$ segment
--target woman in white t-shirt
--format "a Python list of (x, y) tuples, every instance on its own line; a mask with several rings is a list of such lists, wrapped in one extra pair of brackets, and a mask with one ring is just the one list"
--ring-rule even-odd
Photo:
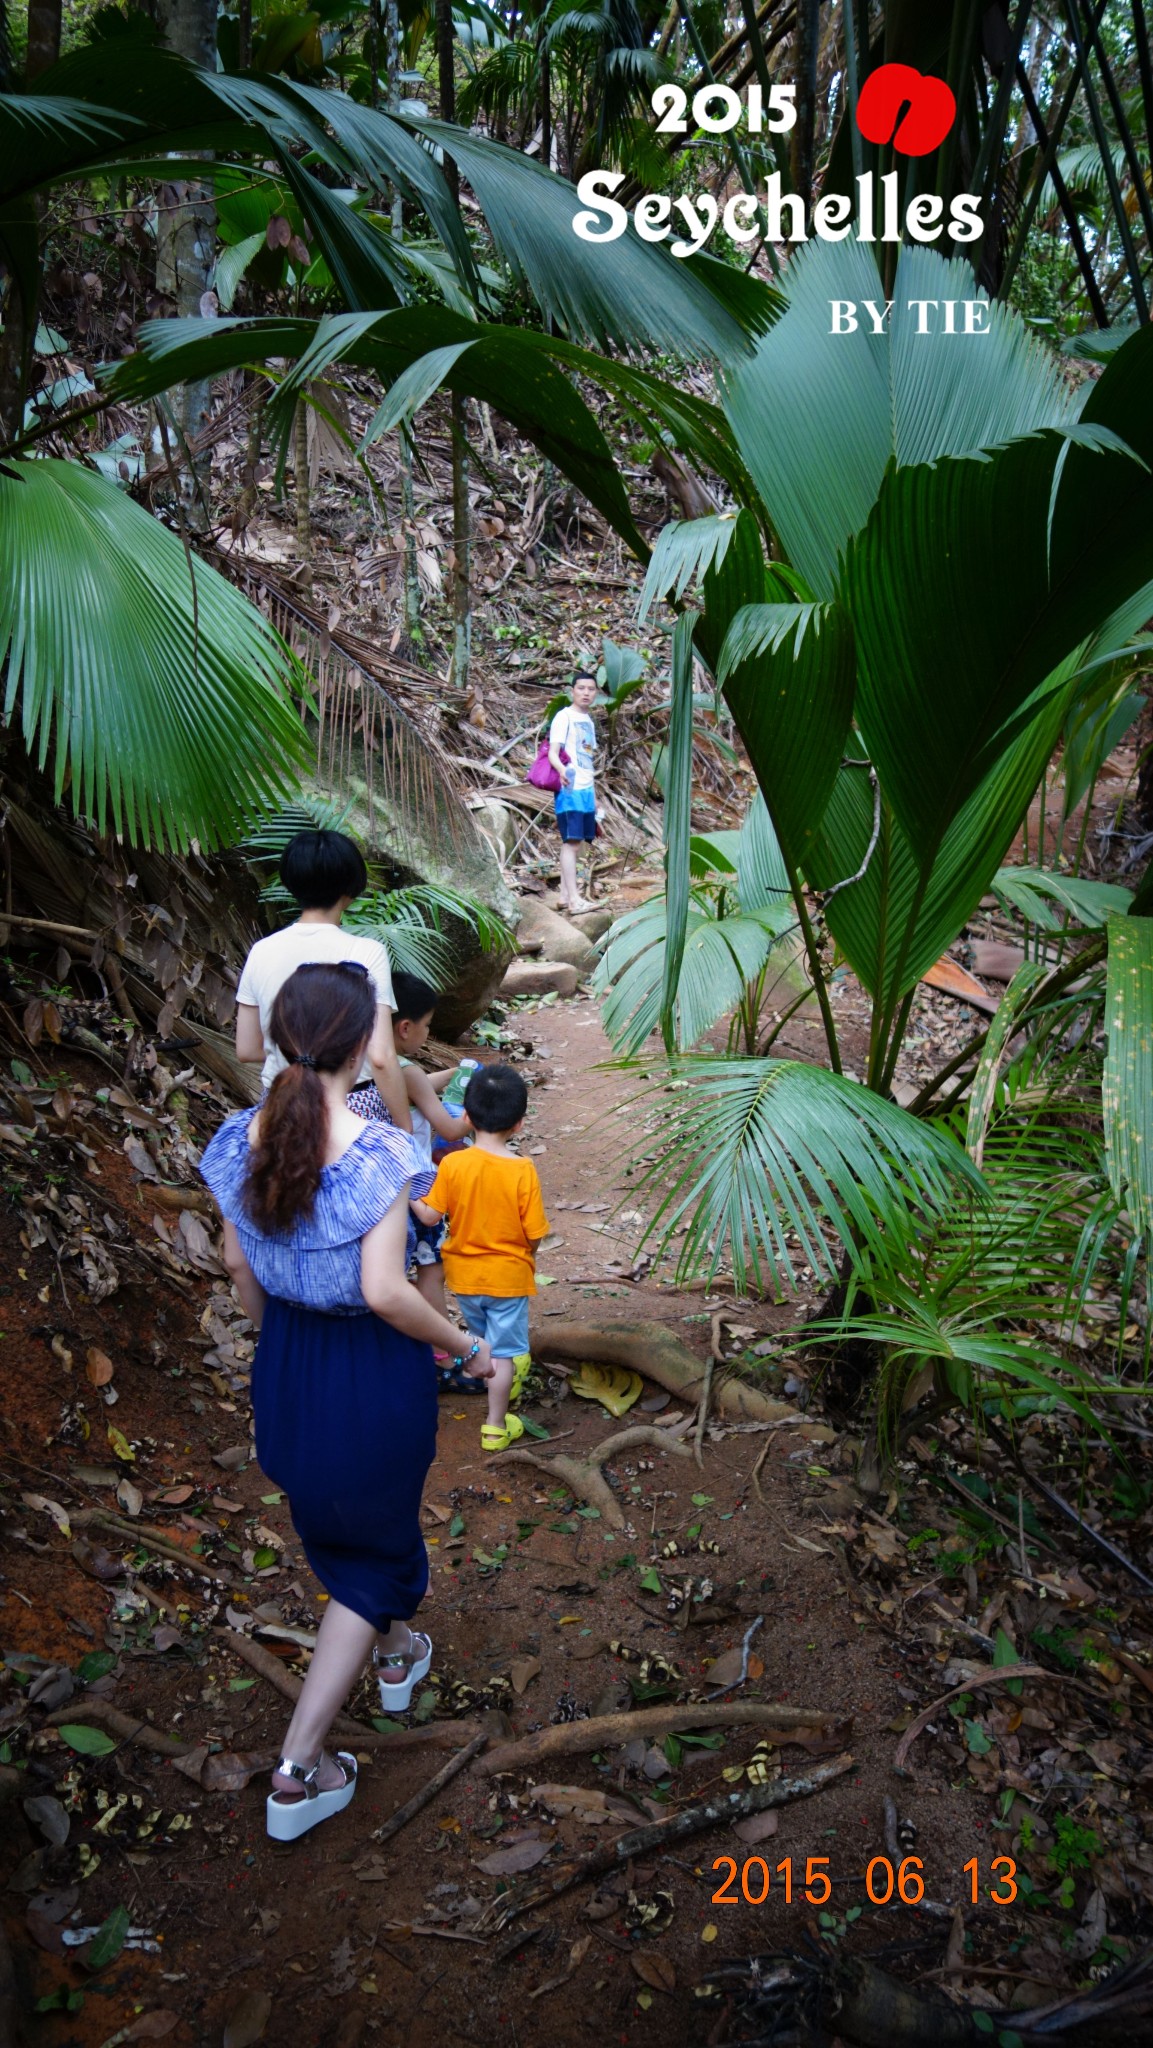
[(236, 1049), (239, 1060), (262, 1064), (262, 1082), (267, 1091), (286, 1062), (268, 1032), (272, 1009), (281, 988), (298, 967), (308, 964), (343, 964), (362, 968), (376, 989), (376, 1024), (356, 1086), (374, 1083), (394, 1125), (411, 1131), (408, 1095), (394, 1044), (392, 973), (387, 953), (380, 941), (342, 930), (342, 919), (351, 902), (366, 889), (368, 877), (364, 858), (349, 836), (324, 828), (298, 833), (284, 850), (279, 869), (280, 880), (300, 906), (297, 922), (257, 942), (248, 955), (238, 986)]
[(596, 839), (595, 756), (597, 741), (591, 710), (598, 688), (595, 676), (586, 671), (578, 671), (573, 679), (572, 702), (553, 717), (549, 734), (549, 760), (562, 782), (553, 799), (560, 839), (560, 890), (563, 907), (572, 914), (594, 907), (580, 892), (577, 877), (578, 847)]

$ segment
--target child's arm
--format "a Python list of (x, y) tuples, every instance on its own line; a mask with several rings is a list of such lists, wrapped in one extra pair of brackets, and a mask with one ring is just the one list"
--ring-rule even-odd
[(544, 1210), (542, 1193), (536, 1169), (529, 1163), (529, 1173), (520, 1189), (521, 1222), (526, 1245), (535, 1262), (536, 1252), (548, 1233), (550, 1227)]
[(412, 1198), (409, 1205), (412, 1214), (421, 1222), (430, 1226), (434, 1226), (443, 1220), (442, 1212), (432, 1207), (424, 1200)]
[(451, 1067), (450, 1069), (440, 1070), (425, 1077), (437, 1094), (441, 1094), (460, 1069)]
[[(430, 1077), (415, 1066), (407, 1066), (403, 1071), (409, 1102), (425, 1116), (432, 1130), (441, 1138), (452, 1140), (468, 1134), (473, 1129), (466, 1115), (455, 1117), (443, 1105)], [(444, 1086), (451, 1077), (451, 1072), (444, 1077)]]

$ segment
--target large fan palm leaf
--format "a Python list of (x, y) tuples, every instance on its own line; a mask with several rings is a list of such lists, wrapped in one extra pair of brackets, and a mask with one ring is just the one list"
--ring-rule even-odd
[(26, 748), (43, 765), (50, 757), (58, 799), (68, 782), (75, 809), (131, 839), (178, 848), (235, 841), (252, 813), (290, 794), (310, 754), (306, 734), (288, 693), (294, 659), (258, 611), (210, 568), (186, 554), (178, 538), (102, 477), (77, 462), (45, 461), (10, 463), (0, 473), (0, 667), (7, 664), (4, 718), (18, 717)]

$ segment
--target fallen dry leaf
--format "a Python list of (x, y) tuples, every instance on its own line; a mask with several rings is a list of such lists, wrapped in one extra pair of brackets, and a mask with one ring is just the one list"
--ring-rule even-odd
[(510, 1667), (510, 1677), (514, 1692), (519, 1696), (523, 1694), (531, 1681), (538, 1676), (542, 1668), (541, 1659), (537, 1657), (514, 1660)]
[(173, 1767), (198, 1785), (201, 1781), (201, 1773), (210, 1752), (207, 1746), (199, 1746), (183, 1756), (172, 1759)]
[(140, 1515), (143, 1505), (143, 1495), (140, 1489), (126, 1478), (122, 1478), (116, 1488), (116, 1500), (130, 1518), (135, 1518)]
[(233, 2010), (224, 2031), (223, 2048), (251, 2048), (262, 2040), (271, 2011), (272, 2000), (269, 1992), (250, 1990), (244, 1993)]
[(272, 1769), (276, 1759), (271, 1752), (261, 1753), (220, 1751), (209, 1754), (201, 1769), (199, 1781), (205, 1791), (230, 1793), (243, 1790), (255, 1776)]
[(633, 1823), (638, 1819), (636, 1809), (628, 1802), (601, 1789), (559, 1784), (546, 1784), (533, 1787), (532, 1799), (558, 1816), (575, 1815), (587, 1824), (598, 1825), (611, 1818)]
[(776, 1834), (779, 1826), (779, 1815), (774, 1811), (768, 1811), (763, 1813), (754, 1815), (734, 1824), (733, 1831), (744, 1844), (753, 1845), (770, 1838)]
[(671, 1994), (676, 1988), (676, 1972), (671, 1962), (657, 1951), (642, 1951), (632, 1955), (631, 1960), (633, 1970), (644, 1983), (653, 1989)]
[(166, 1505), (175, 1506), (182, 1505), (194, 1496), (195, 1488), (191, 1485), (181, 1485), (161, 1491), (156, 1497), (158, 1501)]
[(72, 1535), (67, 1513), (62, 1505), (42, 1495), (32, 1492), (22, 1492), (21, 1497), (22, 1504), (31, 1510), (49, 1515), (61, 1533), (68, 1538)]
[(103, 1582), (111, 1581), (124, 1576), (125, 1567), (121, 1561), (113, 1558), (104, 1547), (90, 1543), (87, 1539), (80, 1537), (73, 1540), (71, 1547), (71, 1556), (78, 1566), (89, 1576)]
[(102, 1349), (93, 1346), (88, 1348), (86, 1356), (86, 1372), (90, 1383), (95, 1387), (102, 1387), (113, 1379), (114, 1369), (112, 1361)]
[(485, 1874), (493, 1876), (515, 1875), (531, 1870), (549, 1854), (553, 1844), (535, 1840), (525, 1840), (498, 1851), (476, 1863), (475, 1867)]
[(179, 2015), (172, 2010), (160, 2008), (140, 2015), (124, 2030), (121, 2038), (126, 2042), (163, 2039), (179, 2025)]
[(229, 1472), (237, 1471), (249, 1461), (248, 1445), (236, 1445), (214, 1454), (212, 1461), (220, 1468)]

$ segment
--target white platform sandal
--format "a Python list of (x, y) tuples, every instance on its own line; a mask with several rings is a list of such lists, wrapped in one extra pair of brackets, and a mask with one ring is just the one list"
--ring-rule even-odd
[(309, 1769), (285, 1757), (280, 1758), (275, 1768), (278, 1773), (293, 1778), (304, 1788), (304, 1797), (294, 1799), (277, 1792), (269, 1793), (266, 1804), (267, 1835), (278, 1841), (296, 1840), (316, 1825), (347, 1807), (356, 1792), (357, 1764), (354, 1756), (346, 1752), (337, 1752), (336, 1759), (344, 1771), (344, 1784), (330, 1790), (321, 1790), (316, 1784), (321, 1758)]
[(373, 1663), (375, 1671), (403, 1669), (408, 1674), (398, 1682), (389, 1682), (378, 1675), (378, 1686), (383, 1713), (402, 1713), (408, 1710), (415, 1688), (427, 1675), (431, 1667), (433, 1646), (430, 1638), (423, 1633), (411, 1631), (412, 1645), (409, 1651), (382, 1654), (374, 1648)]

